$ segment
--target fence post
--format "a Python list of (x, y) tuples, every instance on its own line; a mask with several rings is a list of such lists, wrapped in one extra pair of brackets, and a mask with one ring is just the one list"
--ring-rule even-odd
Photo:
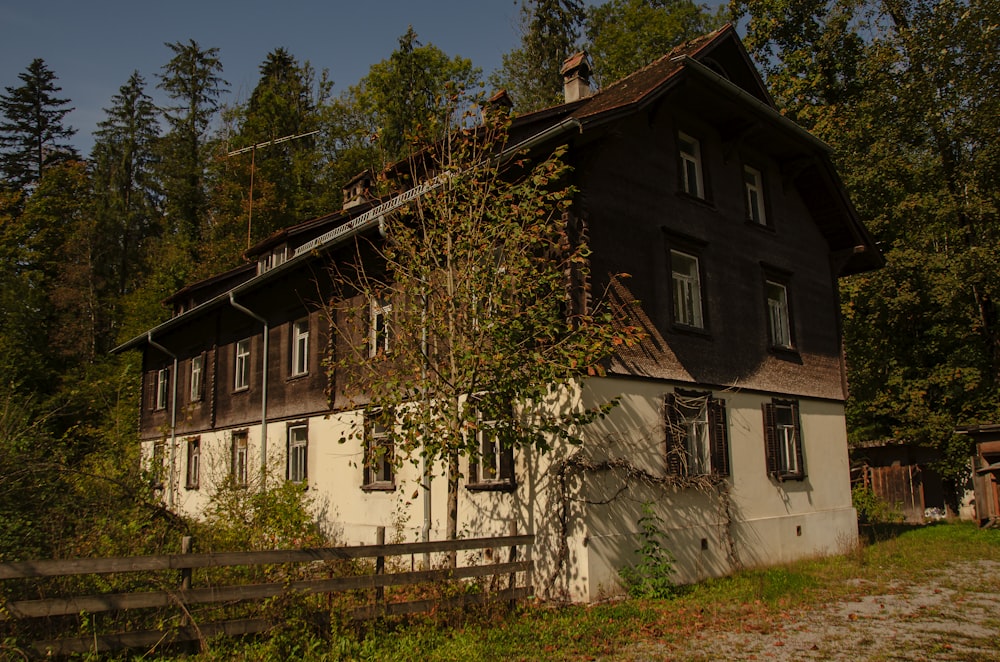
[[(517, 549), (516, 545), (510, 544), (509, 561), (510, 563), (514, 563), (517, 558)], [(508, 588), (512, 590), (516, 587), (516, 573), (512, 572), (509, 576)], [(509, 535), (512, 537), (517, 535), (517, 525), (516, 521), (512, 520), (509, 525)], [(512, 610), (516, 607), (516, 599), (512, 596), (509, 602), (509, 609)]]
[[(190, 590), (192, 579), (192, 570), (189, 566), (181, 569), (181, 590), (185, 591)], [(181, 542), (181, 554), (190, 554), (192, 551), (193, 541), (191, 536), (183, 536)]]
[[(380, 554), (376, 559), (375, 576), (383, 575), (385, 570), (385, 556)], [(384, 586), (376, 586), (375, 595), (376, 606), (381, 609), (384, 605)], [(385, 545), (385, 526), (377, 526), (377, 545), (381, 546)]]

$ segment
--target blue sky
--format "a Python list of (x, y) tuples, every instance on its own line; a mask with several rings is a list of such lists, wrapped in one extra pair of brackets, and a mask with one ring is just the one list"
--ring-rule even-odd
[(171, 58), (165, 43), (193, 39), (203, 47), (218, 47), (224, 69), (222, 77), (231, 84), (223, 102), (245, 100), (257, 82), (258, 68), (268, 52), (283, 46), (301, 62), (308, 60), (317, 70), (328, 69), (337, 93), (360, 80), (371, 64), (388, 57), (409, 25), (414, 27), (422, 43), (436, 45), (450, 55), (468, 57), (487, 74), (501, 64), (501, 55), (518, 45), (518, 3), (514, 0), (330, 0), (326, 2), (241, 0), (0, 0), (0, 87), (20, 86), (18, 77), (34, 58), (42, 58), (58, 78), (62, 96), (76, 109), (67, 116), (67, 123), (78, 130), (73, 142), (85, 156), (93, 146), (91, 134), (112, 97), (135, 69), (147, 80), (147, 91), (158, 103), (164, 100), (155, 88), (157, 71)]

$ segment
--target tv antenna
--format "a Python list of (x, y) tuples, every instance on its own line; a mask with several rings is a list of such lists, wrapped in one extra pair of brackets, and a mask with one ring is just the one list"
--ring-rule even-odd
[(255, 156), (257, 149), (263, 148), (281, 143), (306, 137), (319, 133), (319, 129), (309, 132), (296, 135), (290, 135), (231, 151), (227, 153), (227, 158), (250, 152), (251, 154), (251, 162), (249, 196), (248, 227), (247, 236), (247, 248), (249, 249), (251, 245), (252, 215), (253, 207), (253, 197), (255, 170)]

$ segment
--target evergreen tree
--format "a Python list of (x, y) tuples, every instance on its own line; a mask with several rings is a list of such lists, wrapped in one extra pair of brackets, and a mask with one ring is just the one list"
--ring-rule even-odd
[(706, 5), (687, 0), (609, 0), (603, 4), (588, 7), (586, 23), (587, 50), (593, 60), (595, 73), (603, 83), (609, 84), (637, 70), (664, 55), (676, 46), (720, 27), (725, 22), (724, 10), (720, 5), (713, 13)]
[(161, 171), (166, 203), (166, 210), (171, 230), (196, 246), (207, 221), (207, 203), (206, 166), (209, 150), (207, 132), (218, 109), (218, 99), (228, 84), (220, 76), (222, 67), (217, 48), (202, 48), (193, 39), (185, 43), (166, 43), (173, 56), (160, 72), (158, 87), (166, 92), (174, 104), (165, 108), (164, 113), (170, 129), (162, 142), (161, 159)]
[(111, 100), (111, 107), (103, 109), (107, 117), (99, 123), (91, 158), (95, 191), (97, 223), (107, 240), (103, 248), (108, 286), (117, 298), (131, 291), (139, 284), (144, 268), (144, 254), (148, 238), (158, 233), (162, 219), (160, 211), (161, 198), (155, 175), (157, 163), (156, 152), (159, 129), (156, 109), (151, 99), (145, 92), (145, 81), (138, 72), (134, 72)]
[(505, 88), (512, 97), (516, 109), (522, 113), (562, 103), (563, 80), (561, 72), (562, 65), (566, 58), (573, 54), (583, 25), (585, 15), (582, 0), (522, 0), (520, 11), (521, 17), (521, 46), (503, 55), (501, 69), (489, 78), (493, 88)]
[(74, 109), (65, 107), (69, 100), (56, 97), (61, 90), (54, 82), (58, 79), (42, 59), (34, 59), (24, 72), (18, 75), (23, 84), (17, 87), (5, 87), (5, 93), (0, 95), (0, 148), (0, 170), (8, 184), (24, 189), (37, 184), (46, 168), (56, 164), (77, 158), (76, 150), (64, 141), (75, 135), (75, 130), (63, 124), (64, 117)]

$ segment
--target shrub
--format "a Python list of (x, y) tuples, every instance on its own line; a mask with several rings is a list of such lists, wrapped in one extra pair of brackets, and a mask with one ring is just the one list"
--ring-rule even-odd
[(899, 523), (903, 521), (904, 517), (897, 507), (878, 496), (869, 486), (856, 485), (852, 490), (852, 503), (858, 514), (859, 523), (867, 524)]
[(676, 593), (676, 586), (672, 578), (675, 560), (665, 544), (667, 537), (663, 529), (663, 520), (654, 512), (652, 504), (647, 502), (642, 505), (642, 514), (638, 521), (639, 528), (640, 546), (635, 551), (639, 558), (639, 563), (621, 569), (619, 573), (628, 594), (635, 598), (659, 599), (673, 597)]

